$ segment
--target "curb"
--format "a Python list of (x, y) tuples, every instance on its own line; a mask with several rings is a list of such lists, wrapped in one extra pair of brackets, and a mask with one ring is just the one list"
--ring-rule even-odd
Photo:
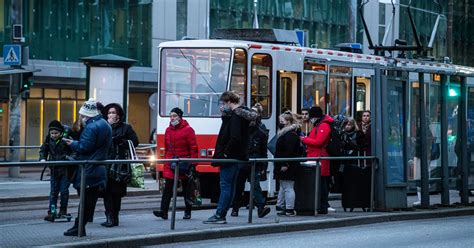
[(136, 247), (150, 245), (156, 245), (183, 242), (188, 242), (204, 240), (252, 236), (265, 234), (269, 234), (324, 229), (354, 226), (396, 221), (400, 221), (424, 219), (454, 217), (470, 215), (474, 215), (474, 207), (469, 208), (434, 210), (420, 210), (419, 212), (397, 213), (386, 213), (376, 216), (370, 216), (352, 217), (329, 220), (312, 220), (289, 223), (280, 223), (249, 225), (234, 227), (217, 229), (194, 231), (187, 231), (159, 234), (140, 235), (125, 237), (96, 240), (49, 245), (49, 247)]

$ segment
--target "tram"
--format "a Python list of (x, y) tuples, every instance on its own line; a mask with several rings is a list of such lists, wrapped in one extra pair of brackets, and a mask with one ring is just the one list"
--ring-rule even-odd
[[(159, 65), (157, 134), (157, 153), (160, 157), (164, 156), (164, 133), (169, 124), (169, 113), (172, 108), (179, 107), (184, 110), (184, 117), (195, 130), (201, 158), (211, 158), (214, 153), (214, 148), (221, 122), (218, 101), (220, 95), (227, 90), (235, 90), (241, 97), (243, 105), (251, 106), (258, 102), (264, 107), (262, 121), (270, 131), (270, 139), (276, 134), (279, 114), (286, 109), (298, 113), (303, 107), (320, 106), (329, 116), (338, 114), (356, 117), (360, 111), (371, 110), (373, 114), (380, 112), (375, 109), (383, 108), (389, 124), (384, 131), (373, 135), (373, 148), (377, 149), (381, 133), (387, 140), (399, 139), (394, 147), (388, 146), (386, 151), (388, 164), (392, 160), (394, 167), (393, 176), (387, 180), (416, 179), (416, 156), (414, 152), (420, 132), (418, 117), (421, 114), (419, 110), (420, 82), (426, 87), (426, 108), (433, 139), (440, 138), (439, 102), (441, 95), (441, 81), (447, 82), (451, 94), (460, 93), (462, 79), (468, 83), (469, 104), (473, 104), (474, 84), (474, 68), (435, 61), (401, 59), (343, 51), (304, 47), (249, 40), (219, 39), (209, 40), (185, 40), (164, 42), (159, 45)], [(218, 169), (207, 164), (199, 164), (196, 169), (201, 173), (202, 195), (215, 201), (217, 196)], [(453, 151), (458, 130), (454, 122), (459, 123), (453, 113), (459, 106), (460, 99), (453, 97), (448, 104), (448, 108), (452, 108), (449, 121), (452, 137), (448, 137), (449, 156), (456, 156)], [(275, 182), (270, 180), (260, 183), (270, 196), (275, 192)], [(474, 138), (472, 108), (471, 110), (469, 135)], [(438, 161), (429, 161), (434, 170), (440, 166)], [(349, 48), (355, 51), (361, 48), (349, 43)], [(268, 179), (272, 179), (272, 168), (269, 166)], [(161, 171), (163, 167), (157, 166), (157, 172)]]

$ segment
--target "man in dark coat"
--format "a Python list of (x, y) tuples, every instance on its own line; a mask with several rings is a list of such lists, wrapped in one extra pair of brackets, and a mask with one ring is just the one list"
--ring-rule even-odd
[[(222, 123), (216, 143), (215, 153), (214, 158), (219, 159), (229, 159), (248, 160), (248, 153), (247, 149), (242, 149), (248, 147), (249, 137), (249, 125), (251, 120), (256, 120), (257, 116), (256, 112), (250, 111), (244, 107), (239, 105), (240, 99), (239, 95), (232, 91), (226, 91), (220, 96), (220, 101), (222, 116)], [(226, 215), (232, 203), (235, 191), (235, 187), (239, 169), (239, 163), (224, 163), (213, 165), (220, 166), (220, 189), (221, 191), (217, 208), (216, 213), (207, 220), (202, 223), (206, 224), (226, 224)]]
[[(83, 128), (79, 140), (75, 141), (68, 139), (63, 139), (71, 148), (73, 152), (76, 152), (78, 160), (107, 160), (109, 151), (112, 141), (112, 131), (110, 126), (102, 117), (97, 108), (97, 102), (92, 98), (85, 102), (79, 111), (79, 117), (81, 120)], [(105, 165), (91, 164), (83, 166), (85, 173), (85, 185), (81, 185), (81, 169), (78, 170), (74, 181), (74, 186), (80, 193), (80, 187), (86, 187), (84, 201), (84, 236), (85, 234), (85, 226), (87, 222), (93, 214), (100, 191), (105, 189), (107, 180), (106, 169)], [(74, 226), (64, 233), (65, 236), (78, 236), (78, 218), (76, 218)]]

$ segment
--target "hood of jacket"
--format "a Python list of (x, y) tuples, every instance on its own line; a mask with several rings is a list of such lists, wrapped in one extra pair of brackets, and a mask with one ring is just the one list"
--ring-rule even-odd
[(174, 130), (183, 128), (190, 125), (188, 123), (186, 120), (182, 119), (181, 120), (178, 125), (174, 126), (170, 124), (172, 123), (169, 124), (169, 128)]
[(278, 131), (278, 137), (282, 136), (287, 133), (291, 131), (296, 131), (302, 127), (300, 126), (302, 125), (294, 123), (296, 124), (294, 124), (290, 125)]
[(236, 108), (233, 111), (236, 115), (241, 117), (245, 119), (250, 122), (255, 121), (258, 119), (258, 113), (244, 106), (240, 106)]

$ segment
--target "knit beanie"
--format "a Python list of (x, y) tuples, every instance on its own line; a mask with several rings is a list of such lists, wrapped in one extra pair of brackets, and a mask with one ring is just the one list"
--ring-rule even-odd
[(309, 112), (309, 118), (321, 118), (323, 116), (323, 112), (321, 108), (317, 106), (313, 106), (313, 108), (312, 106)]
[(48, 126), (49, 130), (56, 130), (60, 132), (64, 132), (64, 128), (62, 124), (58, 121), (56, 120), (54, 120), (50, 122)]
[(94, 117), (100, 114), (97, 108), (97, 100), (96, 102), (93, 98), (89, 98), (89, 100), (85, 102), (82, 106), (79, 111), (79, 115), (80, 114), (87, 117)]

